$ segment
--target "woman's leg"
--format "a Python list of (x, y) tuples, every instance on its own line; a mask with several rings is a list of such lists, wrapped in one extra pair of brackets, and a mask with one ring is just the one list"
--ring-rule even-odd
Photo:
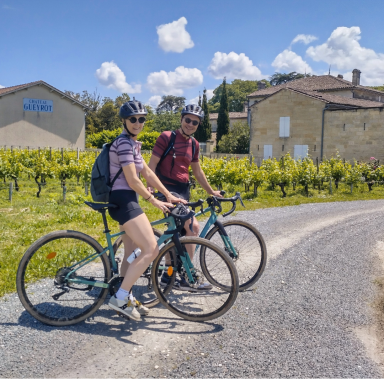
[[(123, 234), (125, 235), (122, 235), (122, 239), (124, 246), (124, 254), (123, 259), (120, 270), (120, 277), (124, 277), (129, 266), (129, 263), (127, 262), (127, 258), (132, 254), (133, 250), (137, 248), (136, 244), (135, 244), (127, 234)], [(120, 224), (120, 231), (124, 231), (124, 227)]]
[(127, 222), (122, 226), (124, 231), (131, 240), (134, 239), (134, 244), (141, 249), (141, 255), (130, 264), (129, 267), (125, 273), (125, 276), (121, 286), (125, 291), (130, 291), (133, 285), (156, 257), (159, 253), (159, 249), (149, 221), (145, 214), (142, 214)]

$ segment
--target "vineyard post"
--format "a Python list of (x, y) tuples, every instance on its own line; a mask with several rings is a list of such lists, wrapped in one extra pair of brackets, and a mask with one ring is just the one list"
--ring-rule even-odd
[(11, 144), (11, 153), (13, 153), (13, 146)]
[(351, 195), (353, 192), (353, 183), (351, 183), (350, 185)]
[(61, 148), (62, 162), (64, 159), (64, 150), (65, 149)]
[(77, 148), (77, 160), (79, 160), (79, 148)]
[(13, 187), (13, 183), (11, 181), (9, 188), (9, 199), (11, 203), (12, 201)]
[(52, 159), (52, 147), (50, 147), (50, 162)]
[(317, 170), (317, 175), (319, 172), (319, 160), (317, 156), (316, 158), (316, 162)]
[(40, 147), (38, 147), (38, 155), (40, 158)]
[(29, 155), (29, 146), (27, 146), (27, 149)]
[(66, 200), (66, 196), (67, 188), (65, 184), (63, 186), (63, 199), (64, 203)]
[(329, 181), (330, 179), (329, 184), (329, 189), (331, 196), (332, 194), (332, 177), (330, 177)]

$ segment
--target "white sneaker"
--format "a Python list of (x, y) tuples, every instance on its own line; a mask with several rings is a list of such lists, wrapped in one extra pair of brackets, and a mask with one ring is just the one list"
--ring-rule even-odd
[(140, 313), (136, 310), (135, 304), (132, 303), (128, 298), (128, 297), (122, 300), (117, 299), (115, 295), (113, 295), (110, 299), (108, 303), (108, 306), (112, 308), (116, 311), (119, 312), (133, 320), (138, 321), (142, 320), (141, 319)]

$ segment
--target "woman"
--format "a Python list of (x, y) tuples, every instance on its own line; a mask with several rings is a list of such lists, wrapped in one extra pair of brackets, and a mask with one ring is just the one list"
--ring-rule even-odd
[[(163, 212), (167, 212), (169, 207), (173, 207), (173, 203), (181, 202), (186, 203), (183, 199), (175, 198), (163, 185), (152, 170), (151, 171), (144, 161), (140, 153), (141, 143), (137, 141), (138, 134), (142, 131), (147, 113), (145, 106), (139, 101), (134, 100), (126, 103), (121, 106), (119, 115), (123, 122), (124, 128), (122, 133), (112, 144), (109, 155), (110, 161), (110, 177), (111, 182), (122, 167), (122, 171), (114, 182), (110, 197), (110, 203), (116, 204), (119, 208), (109, 210), (110, 216), (120, 224), (120, 229), (126, 233), (122, 236), (125, 252), (124, 258), (121, 268), (121, 275), (125, 277), (117, 293), (110, 298), (108, 305), (115, 310), (127, 316), (133, 320), (140, 320), (140, 314), (144, 315), (148, 314), (148, 309), (138, 303), (138, 309), (136, 309), (136, 302), (130, 292), (134, 284), (158, 254), (159, 250), (150, 222), (139, 206), (137, 193)], [(138, 176), (139, 173), (153, 186), (166, 196), (167, 202), (162, 202), (156, 199), (145, 187)], [(137, 246), (142, 252), (130, 265), (126, 260)]]

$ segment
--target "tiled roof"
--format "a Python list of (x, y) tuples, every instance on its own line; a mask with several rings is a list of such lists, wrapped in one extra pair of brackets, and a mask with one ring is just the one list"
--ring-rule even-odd
[[(354, 98), (350, 98), (336, 95), (327, 93), (312, 91), (306, 91), (295, 89), (289, 87), (280, 88), (277, 92), (283, 91), (285, 89), (298, 93), (323, 101), (327, 104), (331, 104), (340, 105), (340, 107), (344, 106), (348, 106), (362, 108), (384, 108), (384, 103), (380, 102)], [(256, 105), (256, 106), (264, 100), (264, 99), (258, 103), (252, 104), (251, 108)], [(272, 94), (265, 97), (268, 98), (274, 95)]]
[(332, 90), (353, 89), (362, 89), (370, 91), (375, 93), (384, 94), (384, 92), (379, 91), (366, 87), (359, 85), (355, 86), (349, 81), (335, 77), (331, 75), (324, 75), (322, 76), (314, 76), (291, 81), (286, 83), (256, 91), (248, 95), (248, 97), (265, 96), (270, 95), (284, 88), (289, 88), (304, 91), (328, 91)]
[(41, 80), (39, 81), (37, 81), (33, 82), (10, 87), (0, 88), (0, 95), (13, 92), (13, 91), (28, 87), (35, 85), (36, 85), (42, 82)]
[(75, 103), (88, 110), (87, 106), (76, 99), (73, 98), (61, 91), (41, 80), (38, 81), (32, 82), (15, 86), (8, 87), (4, 88), (0, 88), (0, 97), (4, 95), (8, 94), (27, 88), (37, 85), (43, 85), (47, 87), (52, 90), (53, 90), (71, 100)]
[[(229, 117), (230, 119), (243, 118), (247, 118), (247, 112), (229, 112)], [(218, 113), (210, 113), (209, 116), (210, 120), (217, 120), (218, 116)]]

